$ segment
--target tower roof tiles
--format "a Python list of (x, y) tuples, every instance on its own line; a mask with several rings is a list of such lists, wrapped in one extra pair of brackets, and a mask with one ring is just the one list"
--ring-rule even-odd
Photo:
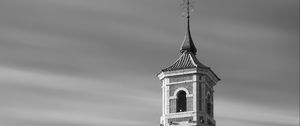
[(199, 62), (195, 55), (191, 52), (184, 52), (172, 65), (162, 70), (163, 71), (169, 71), (182, 69), (193, 68), (210, 68), (208, 67), (203, 64)]

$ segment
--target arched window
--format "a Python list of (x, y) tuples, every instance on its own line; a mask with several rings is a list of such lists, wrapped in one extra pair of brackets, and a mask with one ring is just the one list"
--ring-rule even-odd
[(185, 112), (186, 110), (186, 92), (184, 91), (180, 91), (177, 93), (176, 108), (176, 112)]

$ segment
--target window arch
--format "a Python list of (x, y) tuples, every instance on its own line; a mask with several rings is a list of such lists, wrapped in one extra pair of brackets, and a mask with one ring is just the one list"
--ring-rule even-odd
[(177, 88), (174, 92), (173, 96), (177, 96), (177, 95), (180, 91), (184, 91), (188, 96), (190, 93), (187, 88), (181, 87), (179, 88)]
[(185, 106), (187, 106), (186, 103), (187, 99), (186, 101), (186, 92), (181, 90), (181, 92), (180, 90), (177, 94), (176, 107), (176, 112), (185, 112), (187, 107)]

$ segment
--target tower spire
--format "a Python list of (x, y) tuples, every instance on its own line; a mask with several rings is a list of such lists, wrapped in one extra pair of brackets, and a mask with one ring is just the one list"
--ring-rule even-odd
[(191, 9), (192, 5), (192, 1), (190, 0), (184, 0), (184, 8), (188, 10), (186, 10), (187, 26), (187, 30), (185, 36), (185, 37), (180, 48), (180, 52), (182, 53), (186, 52), (190, 52), (194, 54), (196, 54), (197, 50), (194, 44), (191, 36), (190, 27), (190, 12), (192, 8)]

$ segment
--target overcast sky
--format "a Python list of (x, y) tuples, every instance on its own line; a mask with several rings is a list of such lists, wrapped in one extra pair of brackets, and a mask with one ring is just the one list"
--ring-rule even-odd
[[(175, 61), (180, 56), (179, 47), (185, 35), (185, 20), (181, 15), (180, 0), (0, 0), (0, 126), (7, 126), (158, 126), (161, 113), (161, 83), (155, 75), (163, 68)], [(211, 68), (222, 79), (215, 87), (215, 117), (218, 126), (299, 126), (299, 45), (298, 36), (299, 0), (197, 0), (191, 21), (193, 39), (198, 50), (197, 56), (200, 61)]]

